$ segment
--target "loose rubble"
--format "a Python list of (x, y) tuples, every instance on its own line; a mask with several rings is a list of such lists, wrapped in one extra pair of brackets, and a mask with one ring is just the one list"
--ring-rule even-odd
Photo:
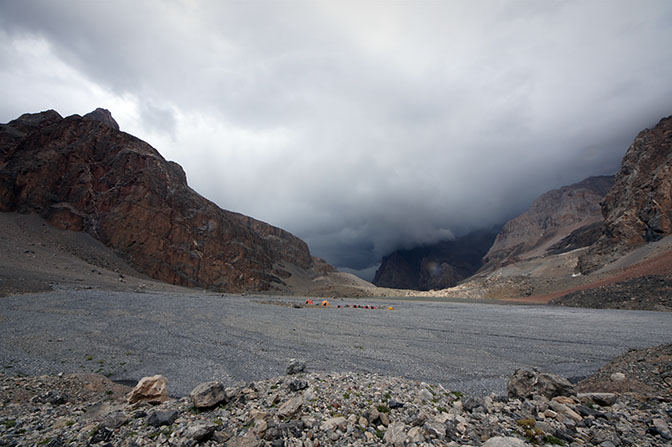
[[(610, 393), (578, 393), (557, 376), (519, 370), (512, 378), (509, 388), (510, 396), (471, 397), (439, 385), (371, 374), (345, 373), (300, 373), (224, 388), (216, 381), (197, 386), (190, 396), (153, 405), (143, 401), (130, 404), (120, 392), (99, 392), (96, 399), (89, 393), (84, 400), (75, 388), (62, 387), (65, 380), (77, 384), (71, 377), (48, 376), (27, 378), (0, 375), (0, 447), (34, 446), (62, 447), (69, 446), (131, 447), (150, 446), (185, 447), (205, 446), (272, 447), (371, 446), (375, 445), (406, 446), (452, 446), (517, 447), (526, 445), (619, 447), (624, 446), (660, 446), (672, 444), (672, 399)], [(114, 387), (120, 386), (100, 378), (101, 383)], [(521, 376), (526, 384), (535, 383), (540, 387), (520, 385)], [(551, 390), (550, 399), (541, 393)]]

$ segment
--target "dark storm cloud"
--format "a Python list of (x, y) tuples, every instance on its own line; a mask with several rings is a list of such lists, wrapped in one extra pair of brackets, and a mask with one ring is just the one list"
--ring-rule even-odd
[(53, 107), (65, 114), (84, 113), (98, 106), (110, 108), (123, 129), (149, 141), (165, 155), (183, 165), (193, 188), (225, 207), (283, 226), (306, 240), (314, 253), (341, 267), (371, 270), (381, 256), (394, 249), (444, 239), (478, 227), (493, 225), (522, 211), (540, 192), (593, 175), (614, 172), (637, 131), (672, 113), (672, 4), (666, 1), (622, 2), (326, 2), (0, 1), (0, 78), (8, 93), (0, 109), (0, 120), (7, 121), (24, 112)]

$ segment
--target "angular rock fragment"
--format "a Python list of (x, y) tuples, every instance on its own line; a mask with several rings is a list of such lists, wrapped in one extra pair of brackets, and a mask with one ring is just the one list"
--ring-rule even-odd
[(222, 383), (218, 381), (212, 381), (199, 384), (193, 389), (189, 395), (195, 408), (202, 409), (211, 408), (227, 401), (227, 393)]
[(550, 399), (557, 396), (570, 396), (576, 394), (574, 387), (566, 378), (554, 374), (546, 373), (541, 373), (535, 370), (517, 369), (510, 378), (507, 386), (507, 390), (509, 397), (516, 398), (529, 398), (536, 394)]
[(300, 409), (303, 403), (302, 396), (297, 396), (290, 399), (281, 405), (281, 406), (278, 410), (278, 416), (286, 418), (286, 417), (290, 417), (296, 414)]
[(216, 429), (216, 425), (214, 423), (207, 421), (200, 421), (190, 426), (184, 431), (183, 435), (187, 438), (192, 439), (198, 442), (202, 442), (210, 438)]
[(159, 411), (155, 411), (150, 414), (147, 419), (147, 424), (154, 427), (158, 427), (166, 425), (172, 425), (177, 418), (179, 414), (176, 410), (161, 410)]
[(167, 379), (159, 374), (151, 377), (143, 377), (129, 394), (127, 400), (131, 404), (138, 402), (144, 402), (153, 404), (157, 404), (168, 400), (167, 387)]
[(304, 372), (306, 368), (306, 366), (305, 362), (300, 360), (294, 359), (290, 359), (286, 369), (286, 374), (289, 375), (298, 374), (296, 373)]

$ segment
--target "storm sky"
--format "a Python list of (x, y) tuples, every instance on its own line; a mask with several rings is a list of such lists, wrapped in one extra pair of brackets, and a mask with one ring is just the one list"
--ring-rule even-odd
[(184, 167), (191, 187), (223, 208), (247, 214), (291, 231), (308, 242), (312, 252), (340, 268), (354, 270), (369, 278), (381, 257), (395, 249), (450, 238), (473, 229), (495, 225), (522, 212), (539, 193), (594, 175), (614, 173), (636, 133), (672, 113), (672, 1), (648, 1), (348, 1), (67, 1), (0, 0), (0, 122), (7, 122), (26, 112), (54, 109), (64, 116), (87, 113), (99, 106), (110, 110), (122, 129), (141, 138)]

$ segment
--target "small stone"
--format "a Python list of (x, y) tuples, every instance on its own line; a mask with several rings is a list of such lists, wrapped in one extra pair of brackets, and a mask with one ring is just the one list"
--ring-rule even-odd
[(251, 418), (256, 421), (265, 419), (268, 417), (268, 413), (264, 411), (257, 409), (251, 409), (249, 413), (250, 418)]
[(457, 424), (453, 421), (448, 420), (444, 423), (445, 433), (446, 439), (451, 440), (457, 440), (458, 436), (457, 434), (458, 432)]
[(289, 375), (298, 374), (296, 373), (304, 372), (306, 368), (306, 365), (304, 361), (302, 361), (295, 359), (290, 359), (286, 369), (286, 374)]
[(380, 419), (381, 424), (387, 427), (390, 423), (389, 416), (385, 413), (380, 413), (379, 419)]
[(315, 393), (312, 388), (308, 388), (303, 392), (304, 401), (310, 401), (317, 398), (316, 394)]
[(520, 439), (512, 437), (502, 437), (499, 436), (488, 439), (481, 447), (525, 447), (529, 445)]
[(361, 416), (360, 416), (358, 421), (359, 425), (365, 428), (368, 427), (368, 421), (365, 417)]
[(110, 440), (114, 432), (112, 429), (104, 427), (96, 430), (91, 437), (90, 443), (94, 444), (96, 443), (105, 442)]
[(282, 404), (278, 411), (278, 416), (283, 417), (290, 417), (296, 414), (300, 409), (303, 403), (302, 396), (295, 396)]
[[(667, 439), (669, 439), (670, 431), (668, 424), (661, 418), (653, 418), (652, 421), (653, 426), (661, 433), (661, 435)], [(666, 435), (668, 436), (663, 436)]]
[(390, 424), (384, 435), (384, 441), (388, 444), (393, 445), (396, 447), (403, 447), (405, 444), (408, 438), (407, 434), (405, 433), (406, 427), (404, 423), (394, 422), (396, 423)]
[(294, 392), (308, 388), (308, 384), (307, 381), (303, 380), (297, 380), (299, 379), (291, 381), (288, 385), (289, 389)]
[(228, 397), (225, 389), (222, 383), (218, 381), (212, 381), (199, 384), (193, 389), (189, 395), (195, 408), (202, 409), (211, 408), (227, 401)]
[(438, 421), (434, 420), (425, 424), (425, 427), (430, 437), (433, 438), (440, 439), (440, 440), (444, 439), (446, 433), (446, 429), (445, 424)]
[(551, 409), (560, 415), (571, 419), (575, 421), (581, 421), (583, 418), (576, 412), (564, 404), (554, 400), (552, 400), (549, 405), (550, 405)]
[(216, 429), (216, 425), (214, 423), (207, 421), (199, 421), (186, 428), (183, 434), (186, 438), (192, 439), (198, 442), (202, 442), (210, 438)]
[(55, 391), (51, 390), (44, 394), (33, 399), (37, 402), (46, 403), (56, 406), (65, 404), (66, 400), (65, 398)]
[(151, 377), (143, 377), (129, 394), (127, 400), (130, 405), (137, 402), (146, 402), (152, 404), (156, 404), (164, 402), (168, 400), (167, 387), (167, 379), (159, 374)]
[(420, 427), (412, 427), (408, 432), (408, 439), (409, 443), (421, 443), (425, 441), (424, 430)]
[(178, 412), (174, 410), (165, 410), (161, 411), (154, 411), (149, 415), (147, 420), (147, 424), (155, 427), (159, 427), (165, 425), (172, 425), (178, 416)]
[(368, 412), (367, 418), (370, 424), (374, 425), (373, 424), (380, 419), (380, 412), (374, 407), (372, 407)]
[(99, 425), (99, 428), (107, 428), (116, 429), (122, 426), (127, 423), (130, 419), (122, 413), (118, 412), (113, 413), (109, 414), (103, 418)]
[(420, 413), (413, 419), (412, 424), (414, 426), (422, 426), (425, 422), (427, 420), (427, 416), (423, 413)]
[(601, 406), (610, 406), (614, 404), (618, 399), (618, 395), (614, 393), (582, 393), (577, 395), (578, 399), (583, 402), (588, 401), (593, 402)]
[(225, 447), (259, 447), (262, 442), (254, 438), (250, 438), (246, 437), (237, 436), (231, 438), (226, 442)]
[(346, 418), (342, 417), (337, 417), (328, 419), (321, 425), (320, 429), (323, 431), (333, 431), (337, 429), (345, 430), (347, 423)]
[(553, 419), (557, 418), (558, 414), (554, 411), (550, 409), (546, 409), (543, 413), (546, 418), (553, 418)]
[(418, 395), (421, 400), (425, 400), (428, 401), (432, 399), (433, 398), (433, 394), (428, 390), (423, 388), (419, 393)]
[(268, 422), (264, 419), (255, 420), (254, 431), (257, 435), (263, 436), (268, 427)]
[(620, 372), (616, 372), (612, 374), (611, 373), (610, 379), (615, 382), (619, 382), (624, 381), (626, 377), (625, 374), (624, 374)]
[(476, 408), (481, 407), (483, 406), (483, 402), (479, 399), (471, 397), (467, 397), (462, 399), (463, 409), (468, 412), (473, 412)]
[(388, 399), (387, 405), (390, 409), (394, 409), (403, 408), (404, 404), (395, 400), (396, 399), (390, 399), (389, 401)]

